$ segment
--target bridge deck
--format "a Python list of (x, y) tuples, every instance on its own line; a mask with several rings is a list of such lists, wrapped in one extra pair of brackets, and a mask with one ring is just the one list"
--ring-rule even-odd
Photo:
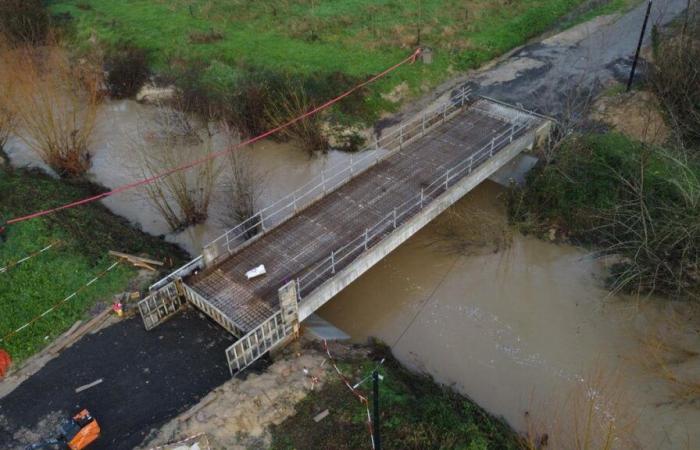
[[(279, 309), (277, 291), (284, 283), (303, 274), (317, 262), (328, 257), (332, 251), (353, 240), (390, 213), (396, 207), (417, 194), (432, 181), (437, 173), (450, 167), (487, 145), (492, 138), (505, 132), (512, 126), (512, 122), (484, 113), (489, 107), (487, 100), (479, 100), (474, 107), (468, 109), (428, 133), (320, 200), (219, 264), (185, 280), (186, 284), (195, 290), (231, 319), (241, 330), (250, 331)], [(248, 281), (245, 272), (260, 264), (265, 264), (267, 275)], [(532, 120), (533, 128), (539, 121)]]

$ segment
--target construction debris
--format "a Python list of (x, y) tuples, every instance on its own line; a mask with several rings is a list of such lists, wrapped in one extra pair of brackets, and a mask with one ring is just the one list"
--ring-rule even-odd
[(329, 415), (329, 410), (327, 409), (313, 417), (315, 418), (312, 419), (317, 423), (319, 422), (325, 418)]
[(132, 264), (133, 266), (146, 269), (154, 272), (157, 270), (152, 266), (162, 266), (165, 264), (163, 262), (124, 253), (110, 250), (109, 253), (111, 256), (115, 256)]
[(264, 275), (266, 272), (265, 266), (262, 264), (246, 272), (246, 276), (248, 280)]
[(75, 393), (78, 393), (96, 386), (102, 383), (104, 379), (99, 379), (93, 382), (79, 387), (75, 389)]

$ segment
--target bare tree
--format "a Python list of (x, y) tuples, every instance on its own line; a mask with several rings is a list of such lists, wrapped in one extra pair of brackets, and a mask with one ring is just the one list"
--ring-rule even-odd
[(145, 127), (132, 145), (143, 177), (149, 178), (186, 164), (194, 160), (203, 160), (203, 162), (188, 169), (175, 172), (161, 178), (145, 187), (147, 198), (160, 213), (173, 231), (179, 231), (191, 225), (202, 223), (207, 220), (212, 196), (221, 171), (215, 160), (210, 157), (213, 151), (211, 135), (204, 126), (195, 126), (187, 115), (179, 110), (158, 104), (152, 120), (141, 120)]
[(5, 47), (0, 53), (0, 66), (4, 66), (4, 82), (11, 87), (7, 109), (16, 119), (16, 133), (48, 165), (62, 177), (77, 177), (83, 175), (91, 165), (90, 147), (101, 97), (101, 68), (90, 63), (73, 61), (66, 50), (55, 44), (50, 46), (40, 47), (21, 46), (17, 47)]
[[(239, 150), (234, 150), (229, 153), (226, 170), (228, 171), (224, 185), (224, 190), (226, 214), (224, 216), (223, 224), (228, 227), (236, 225), (252, 217), (258, 208), (259, 200), (263, 192), (266, 177), (254, 168), (250, 155)], [(235, 132), (225, 123), (221, 123), (221, 130), (226, 134), (230, 148), (238, 140)]]
[[(278, 98), (276, 102), (270, 102), (266, 112), (269, 122), (278, 126), (311, 110), (313, 106), (312, 102), (303, 86), (289, 81), (286, 90), (286, 94)], [(324, 132), (321, 117), (318, 113), (300, 120), (280, 131), (280, 135), (297, 142), (310, 154), (327, 151), (329, 146), (327, 137)]]
[[(5, 166), (9, 167), (9, 160), (4, 152), (4, 148), (11, 133), (13, 132), (15, 121), (14, 115), (8, 106), (4, 102), (0, 104), (0, 163), (4, 163)], [(11, 90), (9, 73), (6, 65), (0, 63), (0, 98), (5, 99), (9, 98)], [(0, 52), (4, 54), (8, 50), (8, 46), (4, 44), (2, 36), (0, 36)], [(4, 56), (0, 54), (0, 62), (6, 60)]]

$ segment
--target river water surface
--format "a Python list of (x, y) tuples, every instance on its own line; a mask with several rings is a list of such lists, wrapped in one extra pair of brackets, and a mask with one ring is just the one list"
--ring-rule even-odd
[[(487, 246), (458, 254), (445, 245), (440, 217), (325, 305), (318, 313), (350, 334), (358, 342), (374, 335), (390, 345), (398, 358), (410, 367), (425, 372), (465, 394), (518, 429), (541, 428), (550, 432), (559, 425), (552, 425), (552, 416), (570, 414), (570, 404), (577, 391), (606, 393), (600, 384), (615, 385), (616, 408), (596, 405), (598, 409), (634, 426), (637, 446), (647, 449), (700, 448), (700, 409), (698, 397), (678, 397), (677, 386), (663, 379), (648, 363), (648, 348), (643, 342), (655, 326), (678, 317), (689, 318), (685, 306), (653, 299), (639, 300), (610, 296), (604, 287), (605, 270), (601, 262), (583, 250), (515, 234), (509, 246), (495, 250)], [(99, 124), (90, 176), (97, 182), (111, 189), (143, 177), (128, 147), (152, 117), (153, 108), (130, 101), (107, 102)], [(263, 207), (307, 182), (325, 167), (349, 160), (349, 154), (334, 152), (313, 158), (287, 144), (264, 142), (245, 151), (264, 185), (258, 207)], [(173, 234), (141, 191), (113, 196), (104, 202), (110, 209), (155, 235), (162, 235), (198, 255), (203, 245), (227, 229), (222, 220), (226, 205), (224, 192), (216, 192), (207, 223)], [(485, 217), (505, 228), (503, 188), (486, 181), (451, 209), (464, 216)], [(691, 333), (685, 355), (697, 355), (678, 364), (677, 370), (699, 373), (700, 323), (682, 323)], [(18, 139), (12, 139), (7, 148), (14, 165), (42, 165)], [(536, 417), (542, 417), (543, 427), (532, 426)], [(224, 141), (217, 141), (215, 150), (226, 148)]]
[[(404, 363), (460, 390), (492, 413), (502, 416), (519, 430), (534, 429), (534, 420), (551, 422), (545, 427), (551, 434), (555, 414), (572, 414), (570, 407), (578, 390), (597, 390), (616, 402), (606, 407), (636, 431), (636, 445), (642, 448), (700, 449), (700, 406), (694, 401), (677, 400), (672, 386), (646, 365), (648, 352), (641, 342), (655, 325), (673, 316), (670, 305), (655, 299), (637, 300), (612, 296), (604, 288), (604, 267), (593, 256), (580, 249), (516, 234), (509, 249), (466, 255), (455, 254), (444, 246), (438, 218), (325, 305), (318, 313), (360, 342), (375, 336), (391, 346), (395, 355)], [(501, 187), (486, 181), (454, 207), (461, 214), (492, 214), (506, 221)], [(693, 351), (700, 352), (697, 320), (694, 340), (689, 341)], [(681, 370), (700, 369), (696, 364)]]

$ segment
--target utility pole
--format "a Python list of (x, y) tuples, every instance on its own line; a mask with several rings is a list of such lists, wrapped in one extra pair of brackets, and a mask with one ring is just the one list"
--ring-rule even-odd
[(375, 450), (381, 450), (380, 433), (379, 403), (379, 382), (380, 376), (378, 370), (375, 369), (373, 373), (373, 428), (372, 426), (373, 434), (373, 441)]
[(646, 13), (640, 35), (633, 63), (628, 81), (626, 89), (628, 93), (630, 91), (634, 76), (639, 56), (643, 42), (644, 36), (651, 10), (652, 4), (652, 0), (649, 0), (647, 6)]

